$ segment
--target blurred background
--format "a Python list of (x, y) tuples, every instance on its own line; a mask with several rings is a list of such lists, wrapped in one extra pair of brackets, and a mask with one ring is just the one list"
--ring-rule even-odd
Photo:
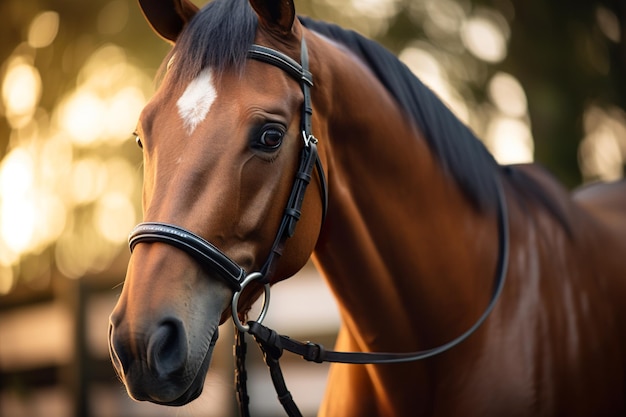
[[(128, 258), (126, 235), (140, 219), (141, 154), (131, 137), (139, 112), (153, 92), (155, 71), (170, 47), (151, 32), (133, 0), (1, 0), (0, 11), (0, 415), (9, 417), (136, 416), (236, 416), (232, 376), (232, 331), (225, 324), (204, 395), (188, 407), (173, 409), (129, 401), (109, 362), (106, 339), (107, 318), (119, 294)], [(296, 0), (299, 13), (341, 24), (380, 41), (393, 51), (481, 137), (501, 163), (538, 162), (546, 166), (570, 189), (587, 181), (622, 178), (626, 154), (626, 4), (621, 0), (572, 0), (566, 3), (550, 0)], [(269, 321), (282, 332), (332, 345), (338, 322), (335, 304), (312, 266), (307, 266), (299, 276), (275, 287)], [(285, 358), (287, 383), (306, 415), (314, 415), (324, 389), (327, 367)], [(257, 355), (251, 355), (251, 397), (255, 416), (281, 415), (269, 380)]]

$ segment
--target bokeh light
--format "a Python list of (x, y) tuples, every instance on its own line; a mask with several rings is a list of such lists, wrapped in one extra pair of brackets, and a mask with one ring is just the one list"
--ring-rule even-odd
[(17, 56), (9, 62), (2, 84), (2, 98), (5, 109), (5, 116), (13, 128), (19, 128), (23, 127), (30, 121), (34, 114), (41, 96), (42, 83), (39, 71), (29, 62), (28, 58), (21, 56)]
[(490, 80), (488, 86), (488, 93), (491, 100), (495, 105), (499, 111), (506, 115), (513, 117), (522, 117), (526, 116), (528, 111), (526, 95), (523, 88), (518, 80), (513, 76), (509, 74), (501, 72), (497, 72)]
[(624, 166), (626, 162), (626, 113), (622, 110), (615, 107), (604, 109), (591, 104), (584, 113), (584, 128), (586, 134), (579, 148), (579, 157), (581, 170), (585, 179), (589, 181), (600, 180), (614, 180), (624, 177)]
[(621, 40), (621, 29), (620, 25), (619, 20), (615, 14), (611, 11), (605, 7), (601, 6), (596, 6), (596, 18), (598, 25), (598, 27), (606, 37), (615, 43), (619, 43)]
[(105, 120), (102, 116), (105, 112), (105, 106), (103, 102), (96, 93), (87, 89), (80, 89), (72, 93), (61, 105), (60, 110), (60, 122), (62, 127), (71, 137), (72, 141), (76, 146), (85, 147), (96, 145), (98, 140), (101, 138), (104, 127)]
[(506, 56), (507, 50), (505, 34), (503, 32), (494, 21), (484, 16), (475, 16), (466, 20), (461, 30), (461, 34), (463, 42), (468, 51), (481, 60), (491, 63), (496, 63), (502, 61)]
[[(106, 269), (123, 247), (128, 232), (136, 221), (139, 210), (137, 158), (130, 161), (128, 155), (120, 155), (118, 149), (128, 142), (140, 112), (153, 89), (152, 75), (130, 62), (123, 48), (112, 43), (104, 43), (88, 55), (79, 69), (75, 86), (60, 94), (53, 106), (44, 109), (40, 103), (43, 92), (42, 74), (36, 65), (37, 51), (54, 45), (60, 30), (60, 15), (53, 11), (43, 11), (32, 19), (26, 35), (27, 47), (17, 48), (5, 65), (1, 80), (2, 102), (0, 109), (12, 129), (9, 148), (0, 166), (0, 295), (10, 292), (18, 283), (15, 272), (26, 257), (52, 248), (57, 269), (69, 278), (79, 278), (88, 273)], [(128, 9), (124, 2), (113, 1), (100, 13), (101, 32), (111, 33), (122, 30), (113, 23), (112, 14)], [(79, 51), (84, 38), (78, 38), (75, 44), (69, 44), (66, 51)]]
[(534, 158), (533, 154), (534, 146), (530, 129), (528, 125), (522, 120), (505, 116), (499, 116), (490, 120), (484, 140), (499, 163), (506, 164), (515, 164), (532, 162)]
[(2, 197), (0, 215), (0, 235), (10, 250), (15, 253), (23, 252), (28, 249), (34, 234), (36, 213), (34, 207), (34, 178), (33, 174), (34, 168), (34, 163), (31, 156), (23, 149), (17, 149), (8, 154), (3, 161), (0, 174), (0, 191)]
[(32, 21), (29, 28), (27, 40), (29, 45), (33, 48), (44, 48), (52, 44), (57, 35), (59, 27), (59, 14), (54, 11), (45, 11), (38, 14)]
[(350, 0), (350, 4), (355, 11), (362, 15), (376, 18), (380, 20), (388, 19), (397, 13), (399, 4), (396, 0)]

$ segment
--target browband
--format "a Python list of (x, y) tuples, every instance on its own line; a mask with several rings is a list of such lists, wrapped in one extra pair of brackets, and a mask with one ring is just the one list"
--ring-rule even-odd
[(267, 47), (255, 44), (250, 46), (248, 53), (248, 58), (254, 59), (266, 63), (276, 66), (283, 70), (299, 82), (304, 82), (311, 87), (313, 86), (313, 78), (311, 72), (307, 69), (288, 56), (284, 54)]

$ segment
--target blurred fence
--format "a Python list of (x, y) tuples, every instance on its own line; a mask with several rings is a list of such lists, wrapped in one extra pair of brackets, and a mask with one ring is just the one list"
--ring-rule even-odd
[[(224, 416), (237, 416), (233, 382), (232, 333), (230, 321), (223, 325), (203, 395), (197, 400), (182, 409), (130, 401), (109, 360), (107, 339), (108, 317), (121, 290), (119, 283), (124, 274), (125, 259), (121, 256), (112, 269), (103, 274), (75, 279), (56, 277), (53, 291), (27, 291), (0, 298), (0, 417), (57, 417)], [(319, 341), (332, 347), (339, 320), (334, 301), (314, 268), (309, 266), (289, 280), (274, 287), (267, 323), (294, 337)], [(315, 415), (326, 384), (328, 366), (309, 363), (286, 354), (282, 361), (288, 386), (305, 415)], [(281, 415), (281, 409), (255, 343), (250, 339), (248, 365), (252, 414), (257, 417)]]

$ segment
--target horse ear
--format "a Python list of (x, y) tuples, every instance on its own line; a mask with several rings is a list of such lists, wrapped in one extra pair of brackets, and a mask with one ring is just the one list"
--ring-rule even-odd
[(154, 31), (166, 40), (174, 43), (185, 26), (193, 17), (199, 11), (198, 7), (188, 0), (139, 0), (140, 7), (146, 19)]
[(255, 11), (259, 18), (259, 23), (261, 27), (271, 32), (283, 35), (287, 35), (291, 32), (294, 22), (296, 14), (293, 0), (249, 0), (251, 5)]

